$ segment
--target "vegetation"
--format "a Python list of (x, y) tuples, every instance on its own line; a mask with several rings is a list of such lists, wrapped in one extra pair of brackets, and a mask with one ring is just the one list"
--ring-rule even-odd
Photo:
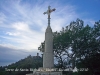
[[(30, 55), (24, 59), (22, 59), (17, 62), (7, 66), (2, 67), (1, 65), (0, 70), (0, 75), (24, 75), (29, 73), (33, 73), (31, 72), (35, 69), (39, 69), (37, 68), (42, 67), (42, 58), (39, 56), (32, 56)], [(11, 70), (12, 68), (12, 71), (8, 71), (9, 68)]]
[[(53, 49), (56, 60), (55, 66), (59, 68), (63, 68), (65, 69), (71, 66), (74, 70), (75, 66), (78, 68), (87, 68), (90, 70), (81, 72), (75, 73), (72, 74), (77, 75), (89, 74), (88, 75), (94, 74), (95, 75), (100, 74), (100, 60), (99, 62), (100, 58), (100, 21), (96, 22), (95, 23), (93, 27), (92, 27), (88, 25), (84, 25), (84, 22), (82, 20), (78, 19), (77, 20), (70, 23), (71, 24), (63, 28), (62, 29), (60, 32), (54, 32), (53, 35), (54, 35), (53, 40), (54, 44), (53, 42)], [(41, 44), (39, 48), (39, 49), (42, 53), (44, 51), (44, 47), (45, 43), (44, 42), (42, 43)], [(72, 73), (73, 72), (69, 72), (71, 75)]]

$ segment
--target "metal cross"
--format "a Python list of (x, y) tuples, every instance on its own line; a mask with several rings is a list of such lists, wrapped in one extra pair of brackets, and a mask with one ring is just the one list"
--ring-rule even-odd
[(57, 9), (53, 8), (55, 9), (50, 9), (51, 6), (48, 6), (48, 8), (47, 12), (42, 13), (45, 15), (46, 13), (48, 16), (48, 25), (50, 25), (50, 16), (51, 12), (55, 11)]
[(46, 13), (48, 16), (49, 19), (50, 17), (50, 13), (56, 10), (54, 7), (54, 9), (50, 9), (51, 6), (48, 6), (48, 8), (47, 12), (42, 13), (45, 15)]

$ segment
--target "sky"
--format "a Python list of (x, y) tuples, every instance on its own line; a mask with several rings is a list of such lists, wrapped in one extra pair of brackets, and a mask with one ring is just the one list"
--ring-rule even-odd
[(38, 51), (38, 47), (40, 46), (41, 42), (43, 42), (45, 38), (45, 31), (48, 23), (47, 16), (47, 15), (42, 14), (47, 11), (49, 5), (50, 5), (52, 10), (54, 8), (56, 9), (55, 11), (51, 13), (51, 27), (53, 32), (58, 31), (59, 31), (64, 27), (70, 24), (71, 21), (75, 21), (78, 18), (84, 21), (84, 25), (88, 24), (91, 26), (93, 26), (96, 21), (100, 20), (100, 8), (99, 10), (100, 4), (100, 0), (0, 0), (0, 66), (4, 66), (15, 62), (28, 56), (29, 55), (35, 56)]

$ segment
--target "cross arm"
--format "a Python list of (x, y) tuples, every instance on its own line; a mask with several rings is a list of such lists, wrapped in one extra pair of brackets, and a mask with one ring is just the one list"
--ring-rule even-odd
[(44, 15), (48, 13), (46, 12), (43, 13)]

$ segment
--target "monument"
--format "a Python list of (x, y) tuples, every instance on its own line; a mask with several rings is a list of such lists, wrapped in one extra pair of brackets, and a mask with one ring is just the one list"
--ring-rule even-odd
[(25, 74), (28, 75), (62, 75), (62, 72), (61, 71), (57, 71), (55, 67), (54, 69), (54, 59), (53, 46), (53, 35), (52, 30), (50, 26), (50, 16), (51, 12), (55, 11), (57, 9), (53, 8), (55, 9), (50, 9), (50, 6), (48, 6), (48, 10), (42, 14), (45, 14), (43, 15), (47, 14), (48, 16), (48, 24), (47, 28), (45, 32), (45, 48), (43, 54), (43, 68), (39, 68), (38, 70), (34, 70), (33, 74)]
[(54, 66), (54, 61), (53, 48), (53, 35), (52, 30), (50, 26), (50, 16), (51, 12), (55, 11), (55, 9), (50, 9), (50, 6), (48, 6), (48, 8), (47, 12), (45, 12), (43, 13), (48, 15), (48, 24), (47, 28), (45, 32), (45, 49), (43, 55), (43, 68), (53, 68)]

